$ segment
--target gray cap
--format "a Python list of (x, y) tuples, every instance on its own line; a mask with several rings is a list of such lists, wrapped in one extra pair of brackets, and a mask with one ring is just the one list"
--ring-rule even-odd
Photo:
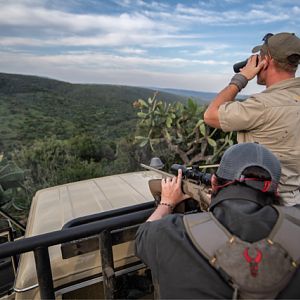
[[(265, 54), (269, 51), (271, 56), (275, 59), (280, 62), (286, 62), (291, 63), (288, 58), (293, 55), (300, 55), (300, 39), (293, 33), (282, 32), (274, 35), (269, 33), (264, 38), (264, 44), (256, 46), (252, 50), (253, 54), (261, 50), (263, 50)], [(298, 62), (299, 65), (299, 59)]]
[[(262, 145), (255, 143), (242, 143), (234, 145), (227, 149), (223, 155), (221, 160), (220, 165), (216, 173), (218, 177), (228, 180), (232, 180), (243, 181), (244, 177), (242, 174), (245, 169), (249, 167), (256, 166), (260, 167), (267, 171), (271, 178), (271, 183), (265, 191), (270, 192), (276, 192), (277, 188), (281, 175), (281, 166), (279, 161), (273, 153)], [(265, 188), (264, 182), (258, 181), (245, 181), (246, 184), (256, 189), (261, 190)]]

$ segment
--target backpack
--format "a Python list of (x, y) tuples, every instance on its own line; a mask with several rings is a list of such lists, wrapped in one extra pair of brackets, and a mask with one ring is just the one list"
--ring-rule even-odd
[(186, 231), (190, 239), (197, 249), (234, 289), (233, 299), (274, 299), (280, 291), (285, 288), (299, 266), (300, 256), (300, 209), (296, 208), (274, 206), (278, 212), (278, 218), (276, 223), (268, 237), (253, 243), (244, 241), (233, 235), (217, 220), (211, 212), (185, 215), (183, 219)]

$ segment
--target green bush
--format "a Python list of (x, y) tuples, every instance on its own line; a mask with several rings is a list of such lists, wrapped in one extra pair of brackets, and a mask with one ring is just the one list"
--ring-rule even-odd
[(125, 138), (120, 141), (117, 147), (115, 143), (101, 140), (94, 136), (80, 135), (67, 140), (60, 140), (55, 137), (40, 140), (36, 140), (32, 145), (24, 146), (19, 150), (17, 150), (12, 154), (12, 158), (25, 172), (25, 177), (23, 185), (27, 188), (24, 190), (19, 190), (18, 194), (13, 196), (21, 202), (23, 207), (29, 208), (30, 202), (36, 191), (44, 188), (87, 179), (133, 171), (138, 169), (136, 149), (139, 148), (133, 144), (133, 140), (129, 138)]

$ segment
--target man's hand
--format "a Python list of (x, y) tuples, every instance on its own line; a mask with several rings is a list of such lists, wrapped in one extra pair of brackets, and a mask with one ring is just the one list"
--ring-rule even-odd
[(164, 203), (164, 205), (158, 205), (158, 206), (151, 216), (148, 218), (147, 222), (150, 222), (158, 220), (172, 212), (172, 207), (174, 207), (183, 200), (191, 197), (183, 193), (181, 188), (182, 180), (182, 170), (178, 170), (178, 177), (169, 178), (162, 179), (161, 183), (162, 187), (161, 198), (161, 202), (159, 203)]
[(161, 184), (162, 185), (161, 202), (167, 203), (173, 206), (174, 207), (183, 200), (189, 198), (189, 196), (184, 194), (181, 187), (182, 185), (182, 171), (180, 168), (178, 171), (178, 177), (174, 177), (172, 178), (168, 177), (164, 179), (162, 179)]
[[(240, 74), (244, 75), (248, 80), (248, 81), (251, 80), (258, 74), (265, 64), (265, 60), (260, 60), (260, 57), (257, 55), (252, 55), (248, 60), (246, 66), (240, 69)], [(258, 64), (257, 62), (258, 59)]]

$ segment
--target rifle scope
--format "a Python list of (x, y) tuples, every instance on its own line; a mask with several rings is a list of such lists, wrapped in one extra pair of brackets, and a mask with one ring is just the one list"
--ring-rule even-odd
[(173, 164), (170, 169), (173, 174), (177, 176), (178, 174), (178, 170), (181, 169), (182, 171), (183, 176), (187, 179), (191, 179), (203, 184), (210, 186), (211, 184), (211, 178), (212, 174), (199, 171), (199, 169), (195, 166), (188, 168), (182, 165), (178, 164)]

